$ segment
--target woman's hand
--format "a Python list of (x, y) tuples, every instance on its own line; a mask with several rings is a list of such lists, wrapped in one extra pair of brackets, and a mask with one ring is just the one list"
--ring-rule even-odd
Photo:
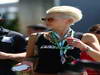
[(76, 38), (70, 37), (69, 38), (68, 36), (67, 41), (68, 44), (74, 46), (72, 47), (80, 48), (81, 51), (85, 51), (88, 50), (88, 45), (87, 45), (80, 40)]
[(30, 61), (22, 61), (22, 62), (17, 64), (16, 66), (26, 65), (30, 66), (26, 69), (21, 71), (28, 71), (26, 72), (33, 70), (33, 63)]

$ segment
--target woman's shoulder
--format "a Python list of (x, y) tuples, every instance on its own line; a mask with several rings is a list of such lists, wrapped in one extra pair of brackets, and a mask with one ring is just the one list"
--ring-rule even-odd
[(95, 35), (91, 33), (84, 33), (82, 39), (84, 41), (90, 41), (91, 42), (97, 39)]
[(96, 36), (94, 34), (90, 33), (84, 33), (83, 36), (85, 38), (89, 38), (87, 39), (91, 38), (90, 39), (96, 38)]

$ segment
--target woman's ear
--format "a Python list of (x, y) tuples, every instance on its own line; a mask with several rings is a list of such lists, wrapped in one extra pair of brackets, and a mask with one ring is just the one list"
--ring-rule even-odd
[(73, 24), (73, 20), (74, 21), (72, 18), (68, 18), (65, 20), (66, 24)]
[(74, 20), (71, 18), (68, 19), (69, 24), (73, 24)]

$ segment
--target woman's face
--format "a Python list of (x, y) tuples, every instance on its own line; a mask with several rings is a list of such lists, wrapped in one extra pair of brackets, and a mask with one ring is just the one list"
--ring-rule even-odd
[(100, 29), (97, 29), (95, 32), (95, 34), (100, 41)]
[(90, 31), (94, 34), (95, 34), (99, 41), (100, 43), (100, 28), (96, 28), (96, 30), (94, 31)]
[(68, 20), (62, 17), (65, 17), (58, 13), (51, 13), (53, 14), (49, 14), (44, 18), (45, 24), (46, 25), (48, 25), (46, 26), (53, 29), (58, 28), (60, 28), (61, 26), (61, 28), (66, 26), (67, 22), (65, 21)]

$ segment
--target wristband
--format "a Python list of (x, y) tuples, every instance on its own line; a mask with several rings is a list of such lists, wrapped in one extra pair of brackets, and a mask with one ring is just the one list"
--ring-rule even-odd
[(91, 51), (87, 46), (86, 48), (83, 48), (79, 49), (85, 52)]

